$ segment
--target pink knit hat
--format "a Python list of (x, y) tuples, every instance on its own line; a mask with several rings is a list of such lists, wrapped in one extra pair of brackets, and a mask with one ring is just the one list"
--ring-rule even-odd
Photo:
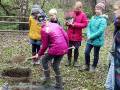
[(101, 3), (99, 3), (94, 7), (97, 7), (103, 10), (105, 9), (105, 4), (100, 2)]

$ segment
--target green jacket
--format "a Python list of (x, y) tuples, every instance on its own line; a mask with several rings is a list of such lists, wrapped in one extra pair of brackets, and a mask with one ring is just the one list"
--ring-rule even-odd
[(90, 21), (87, 28), (87, 39), (88, 37), (87, 43), (92, 45), (95, 46), (103, 46), (104, 42), (104, 32), (107, 26), (107, 21), (105, 17), (101, 15), (102, 16), (93, 16)]

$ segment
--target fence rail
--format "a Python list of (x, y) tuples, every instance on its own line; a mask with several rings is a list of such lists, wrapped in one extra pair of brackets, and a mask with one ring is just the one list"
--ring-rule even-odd
[(20, 16), (0, 16), (0, 30), (5, 30), (5, 31), (9, 30), (7, 31), (16, 30), (29, 30), (29, 26), (28, 23), (29, 25), (28, 18), (30, 17)]
[(0, 34), (3, 33), (10, 32), (23, 33), (28, 33), (30, 31), (28, 30), (0, 30)]
[(0, 16), (0, 18), (28, 18), (30, 17), (20, 16)]
[(0, 21), (0, 23), (9, 24), (28, 24), (30, 22), (20, 22), (8, 21)]

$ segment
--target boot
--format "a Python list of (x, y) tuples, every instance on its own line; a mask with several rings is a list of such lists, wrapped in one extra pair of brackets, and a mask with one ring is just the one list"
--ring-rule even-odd
[(79, 53), (78, 52), (77, 53), (78, 49), (75, 49), (74, 54), (74, 59), (73, 66), (76, 67), (80, 67), (79, 63), (78, 62), (78, 57)]
[(63, 86), (62, 77), (60, 76), (55, 76), (56, 80), (55, 88), (57, 88), (61, 90), (63, 90)]
[(67, 62), (65, 66), (70, 66), (71, 65), (72, 53), (72, 49), (70, 49), (69, 51), (68, 49), (68, 53), (67, 58), (68, 56)]
[(73, 64), (74, 67), (80, 67), (79, 63), (76, 61), (74, 61)]
[(83, 67), (78, 70), (81, 71), (89, 71), (90, 70), (90, 66), (88, 65), (83, 65)]
[(96, 67), (95, 66), (91, 66), (90, 68), (90, 72), (95, 72), (96, 71)]
[(42, 85), (49, 86), (50, 86), (51, 81), (50, 76), (50, 71), (49, 70), (45, 70), (44, 72), (45, 78), (42, 84)]
[(71, 66), (71, 60), (67, 60), (67, 64), (66, 62), (65, 66)]
[(89, 65), (85, 65), (83, 69), (86, 71), (89, 71), (90, 70), (90, 66)]

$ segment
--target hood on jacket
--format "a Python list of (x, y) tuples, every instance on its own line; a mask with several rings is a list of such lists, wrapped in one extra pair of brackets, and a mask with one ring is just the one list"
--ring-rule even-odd
[(105, 14), (100, 15), (106, 19), (109, 19), (108, 15), (106, 14)]

